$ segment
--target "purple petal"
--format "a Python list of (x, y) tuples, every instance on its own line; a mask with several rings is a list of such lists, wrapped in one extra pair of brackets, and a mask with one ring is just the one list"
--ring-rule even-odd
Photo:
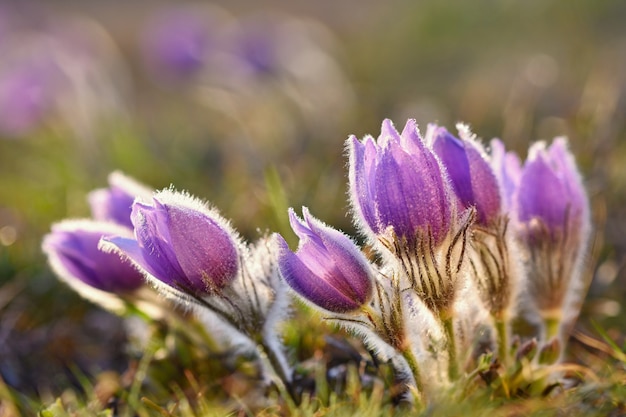
[(501, 197), (499, 185), (496, 177), (491, 167), (478, 150), (470, 143), (466, 143), (465, 147), (469, 163), (471, 180), (474, 197), (474, 204), (477, 210), (478, 216), (478, 221), (483, 224), (487, 224), (501, 213)]
[(494, 139), (490, 142), (491, 148), (491, 160), (494, 172), (499, 182), (504, 200), (504, 210), (514, 210), (514, 195), (519, 185), (522, 171), (520, 157), (513, 152), (506, 152), (505, 148), (502, 142), (498, 139)]
[(233, 238), (213, 219), (204, 213), (181, 206), (166, 204), (162, 206), (167, 213), (170, 239), (172, 248), (185, 277), (194, 289), (210, 292), (213, 288), (222, 288), (228, 284), (235, 278), (239, 268), (239, 255)]
[(501, 205), (500, 189), (494, 172), (477, 147), (471, 140), (462, 140), (455, 137), (442, 127), (437, 127), (433, 132), (433, 138), (432, 147), (443, 163), (446, 169), (456, 195), (463, 208), (476, 207), (479, 222), (486, 225), (500, 213)]
[(348, 139), (349, 153), (349, 181), (351, 197), (354, 207), (358, 214), (361, 220), (362, 226), (366, 226), (375, 233), (379, 233), (378, 222), (374, 212), (373, 197), (370, 188), (373, 182), (369, 181), (371, 175), (375, 172), (376, 152), (376, 148), (372, 140), (368, 139), (363, 143), (359, 142), (356, 137), (352, 136)]
[(377, 170), (376, 187), (377, 191), (376, 200), (379, 218), (383, 227), (393, 226), (396, 234), (413, 240), (418, 230), (431, 230), (436, 243), (441, 242), (448, 231), (450, 223), (450, 208), (439, 166), (433, 155), (427, 150), (418, 155), (410, 155), (398, 146), (392, 144), (388, 150), (383, 150)]
[(313, 303), (329, 311), (341, 313), (357, 309), (361, 306), (361, 303), (352, 299), (324, 280), (320, 278), (317, 272), (310, 269), (302, 262), (298, 256), (291, 251), (282, 236), (276, 234), (277, 244), (279, 249), (278, 262), (281, 274), (288, 284), (299, 294)]
[(463, 142), (452, 135), (443, 127), (438, 127), (434, 130), (432, 147), (434, 151), (443, 162), (456, 194), (463, 208), (475, 205), (470, 166)]
[(357, 301), (361, 304), (366, 302), (372, 290), (372, 283), (369, 277), (357, 279), (348, 279), (352, 277), (364, 277), (364, 271), (368, 271), (370, 267), (368, 262), (360, 250), (351, 239), (344, 234), (332, 228), (325, 225), (310, 215), (308, 209), (304, 208), (303, 213), (305, 219), (312, 231), (320, 237), (326, 252), (326, 260), (330, 259), (339, 272), (334, 276), (342, 278), (332, 281), (334, 286), (343, 290), (345, 294), (350, 294), (350, 298)]
[(564, 226), (565, 216), (569, 201), (567, 189), (562, 181), (549, 164), (545, 151), (540, 149), (534, 159), (530, 160), (525, 164), (520, 183), (518, 195), (518, 214), (520, 222), (528, 222), (534, 218), (540, 218), (550, 230), (560, 229)]
[(91, 210), (93, 219), (104, 221), (110, 221), (130, 228), (134, 228), (131, 219), (132, 205), (136, 197), (149, 199), (153, 193), (149, 188), (118, 172), (114, 172), (109, 175), (109, 188), (93, 190), (88, 196), (88, 200)]
[(73, 223), (62, 223), (53, 227), (52, 232), (45, 237), (42, 246), (44, 250), (49, 256), (61, 277), (77, 280), (97, 289), (113, 293), (120, 293), (132, 291), (143, 285), (143, 276), (127, 262), (123, 261), (118, 254), (101, 252), (97, 247), (101, 238), (104, 234), (120, 231), (112, 229), (105, 224), (84, 221)]
[(160, 206), (155, 207), (139, 202), (134, 202), (132, 210), (131, 219), (135, 228), (135, 235), (140, 247), (142, 248), (144, 258), (149, 262), (154, 272), (153, 276), (169, 284), (178, 282), (182, 284), (186, 282), (183, 271), (171, 246), (171, 240), (169, 232), (169, 220), (166, 212), (155, 199), (155, 204)]

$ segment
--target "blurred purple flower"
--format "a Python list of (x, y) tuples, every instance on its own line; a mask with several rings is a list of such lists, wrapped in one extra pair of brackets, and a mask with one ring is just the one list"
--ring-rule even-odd
[(546, 148), (543, 142), (536, 143), (529, 149), (529, 156), (523, 167), (517, 193), (517, 208), (518, 220), (527, 226), (527, 232), (530, 238), (544, 239), (546, 233), (554, 240), (558, 240), (564, 233), (573, 238), (578, 237), (587, 221), (589, 208), (586, 193), (573, 158), (567, 147), (566, 138), (556, 138), (550, 147)]
[(290, 222), (293, 229), (300, 239), (299, 247), (296, 253), (292, 252), (281, 235), (275, 234), (279, 248), (278, 263), (281, 274), (289, 285), (300, 295), (314, 304), (332, 312), (343, 313), (356, 310), (369, 301), (372, 293), (372, 283), (371, 266), (365, 257), (351, 239), (342, 233), (324, 224), (311, 216), (307, 208), (303, 208), (304, 221), (300, 220), (291, 208), (289, 212)]
[(95, 220), (110, 221), (133, 229), (133, 225), (131, 221), (132, 204), (137, 197), (149, 200), (153, 193), (149, 188), (124, 175), (119, 172), (113, 172), (108, 176), (109, 188), (99, 189), (92, 191), (88, 196), (88, 201), (91, 208), (92, 216)]
[(462, 209), (474, 206), (477, 212), (477, 223), (487, 225), (493, 222), (501, 212), (501, 201), (500, 190), (497, 180), (491, 167), (483, 155), (483, 151), (478, 143), (470, 137), (468, 132), (467, 138), (458, 139), (448, 132), (445, 128), (434, 125), (429, 125), (426, 137), (436, 155), (439, 157), (445, 167), (454, 190)]
[(349, 157), (349, 179), (352, 204), (361, 227), (377, 236), (385, 235), (391, 230), (395, 236), (406, 239), (409, 246), (415, 248), (419, 233), (431, 233), (435, 246), (443, 241), (451, 229), (453, 208), (440, 165), (435, 155), (425, 145), (419, 134), (415, 121), (409, 119), (401, 135), (396, 131), (391, 121), (387, 119), (382, 123), (381, 134), (377, 141), (368, 135), (361, 143), (354, 135), (348, 139)]
[(0, 74), (0, 133), (16, 137), (25, 135), (36, 128), (42, 121), (53, 104), (55, 86), (52, 73), (54, 70), (39, 62), (21, 62), (16, 65), (7, 69)]
[(267, 22), (258, 21), (248, 22), (243, 21), (241, 30), (237, 33), (235, 43), (235, 55), (253, 72), (259, 74), (273, 73), (276, 69), (278, 64), (278, 44), (279, 39), (276, 32), (276, 27)]
[(98, 249), (101, 236), (124, 235), (131, 232), (119, 226), (109, 223), (84, 220), (76, 221), (66, 221), (53, 225), (51, 233), (45, 236), (42, 245), (43, 250), (47, 255), (50, 263), (55, 272), (71, 286), (85, 289), (85, 285), (99, 290), (117, 294), (130, 292), (139, 288), (144, 282), (143, 276), (128, 262), (121, 259), (119, 255), (114, 253), (106, 253)]
[(115, 250), (126, 256), (158, 281), (153, 281), (157, 286), (160, 282), (193, 295), (210, 295), (230, 284), (238, 273), (240, 267), (236, 236), (224, 219), (215, 211), (188, 195), (167, 190), (156, 193), (151, 204), (136, 201), (133, 205), (131, 218), (135, 232), (135, 239), (120, 237), (105, 238), (103, 244), (106, 249)]
[(495, 174), (499, 182), (502, 193), (504, 210), (509, 211), (514, 210), (514, 194), (519, 185), (522, 170), (519, 156), (515, 153), (511, 151), (507, 152), (503, 143), (499, 139), (494, 139), (490, 142), (491, 150), (491, 163)]
[(214, 38), (211, 19), (201, 13), (197, 13), (192, 10), (178, 9), (160, 14), (147, 28), (143, 37), (144, 50), (148, 63), (157, 75), (169, 79), (182, 79), (194, 75), (204, 67), (207, 56), (210, 51)]

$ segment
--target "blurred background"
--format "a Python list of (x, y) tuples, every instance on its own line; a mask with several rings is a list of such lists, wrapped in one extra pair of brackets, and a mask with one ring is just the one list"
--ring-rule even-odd
[(0, 375), (5, 385), (25, 396), (51, 399), (76, 382), (76, 375), (126, 369), (125, 332), (119, 319), (81, 299), (52, 275), (39, 246), (52, 221), (90, 216), (85, 193), (105, 186), (108, 173), (117, 169), (156, 189), (172, 185), (214, 203), (248, 240), (268, 231), (278, 231), (294, 242), (285, 214), (286, 207), (307, 205), (318, 218), (354, 235), (346, 200), (347, 170), (343, 144), (348, 135), (378, 134), (382, 118), (391, 118), (400, 129), (408, 118), (415, 118), (423, 129), (431, 121), (450, 127), (462, 120), (486, 141), (496, 136), (523, 156), (531, 141), (568, 135), (592, 199), (596, 234), (588, 265), (593, 280), (578, 326), (586, 327), (597, 321), (613, 338), (623, 343), (626, 313), (622, 305), (626, 289), (626, 1), (555, 1), (476, 0), (471, 2), (426, 0), (262, 1), (237, 0), (212, 2), (160, 1), (0, 1)]

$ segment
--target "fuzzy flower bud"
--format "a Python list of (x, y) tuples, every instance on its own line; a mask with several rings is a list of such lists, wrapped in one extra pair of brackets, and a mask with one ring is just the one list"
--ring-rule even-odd
[(278, 262), (280, 271), (286, 282), (300, 295), (314, 304), (332, 312), (343, 313), (356, 310), (369, 301), (372, 294), (372, 270), (368, 261), (351, 239), (342, 233), (324, 224), (310, 215), (308, 209), (303, 208), (304, 221), (300, 220), (290, 208), (289, 213), (291, 226), (300, 239), (300, 243), (297, 252), (293, 253), (280, 235), (276, 235), (279, 248)]
[(126, 176), (119, 172), (113, 172), (108, 176), (109, 188), (99, 189), (90, 192), (88, 196), (88, 200), (91, 210), (93, 219), (101, 221), (110, 221), (128, 227), (132, 229), (133, 225), (131, 221), (132, 204), (137, 197), (148, 200), (152, 197), (152, 191), (147, 187)]
[(42, 246), (43, 250), (47, 255), (53, 269), (58, 276), (84, 295), (83, 291), (91, 287), (98, 290), (115, 294), (132, 292), (140, 287), (144, 282), (142, 275), (129, 263), (123, 260), (116, 254), (106, 253), (99, 250), (98, 245), (102, 236), (131, 234), (126, 229), (113, 224), (86, 220), (74, 220), (53, 224), (51, 233), (45, 236)]
[(105, 249), (116, 250), (130, 259), (157, 281), (150, 279), (157, 285), (164, 283), (171, 287), (196, 295), (212, 294), (229, 285), (237, 276), (239, 269), (239, 255), (235, 233), (221, 216), (215, 211), (188, 195), (167, 190), (156, 193), (150, 204), (137, 201), (133, 204), (131, 219), (134, 226), (135, 239), (116, 237), (105, 238), (103, 245)]
[(444, 128), (434, 125), (429, 125), (426, 136), (426, 140), (443, 163), (446, 169), (462, 210), (474, 206), (477, 213), (477, 224), (487, 225), (495, 220), (501, 212), (501, 201), (499, 185), (495, 175), (485, 156), (481, 144), (474, 139), (465, 126), (459, 125), (461, 139), (455, 137)]
[(354, 135), (348, 139), (349, 157), (349, 180), (351, 201), (360, 227), (371, 237), (391, 239), (391, 235), (406, 240), (409, 246), (415, 247), (417, 243), (417, 235), (430, 233), (435, 244), (441, 243), (449, 233), (452, 222), (452, 209), (441, 168), (434, 154), (425, 145), (419, 134), (415, 121), (409, 119), (401, 135), (397, 132), (390, 120), (385, 120), (382, 125), (380, 136), (376, 141), (369, 135), (361, 143)]
[(517, 214), (519, 225), (518, 235), (527, 252), (526, 261), (529, 276), (528, 291), (544, 319), (560, 321), (563, 315), (563, 309), (568, 294), (577, 292), (580, 281), (582, 261), (590, 230), (589, 203), (580, 175), (564, 138), (558, 138), (548, 147), (542, 142), (534, 144), (529, 151), (529, 156), (524, 165), (516, 195)]
[(503, 207), (505, 211), (513, 210), (514, 198), (514, 194), (519, 185), (522, 170), (519, 156), (515, 153), (511, 151), (507, 152), (503, 143), (498, 139), (494, 139), (490, 142), (491, 152), (491, 163), (495, 174), (499, 182), (503, 199)]

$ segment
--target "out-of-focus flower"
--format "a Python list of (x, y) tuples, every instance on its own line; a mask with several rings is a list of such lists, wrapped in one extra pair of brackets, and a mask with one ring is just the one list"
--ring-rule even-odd
[(460, 126), (461, 139), (456, 138), (443, 127), (429, 125), (425, 141), (430, 144), (434, 152), (442, 161), (462, 209), (475, 207), (477, 214), (477, 224), (488, 225), (496, 219), (501, 212), (501, 199), (499, 185), (492, 169), (485, 156), (482, 147), (471, 135), (465, 126)]
[(426, 147), (420, 135), (414, 120), (409, 120), (401, 135), (397, 132), (390, 120), (385, 120), (382, 125), (381, 133), (377, 140), (368, 135), (361, 143), (354, 135), (348, 139), (350, 196), (359, 226), (369, 235), (390, 241), (396, 238), (406, 241), (407, 246), (415, 248), (421, 236), (431, 235), (435, 245), (440, 244), (449, 233), (452, 225), (453, 208), (449, 193), (446, 189), (445, 182), (441, 167), (432, 151)]
[(587, 195), (573, 157), (567, 148), (566, 138), (556, 138), (548, 148), (544, 142), (538, 142), (530, 148), (528, 158), (524, 165), (516, 195), (517, 219), (519, 226), (518, 234), (521, 242), (528, 252), (526, 262), (529, 277), (528, 290), (542, 317), (547, 321), (559, 323), (570, 312), (564, 311), (567, 296), (578, 292), (580, 286), (581, 268), (590, 230), (590, 213)]
[(126, 73), (114, 43), (105, 31), (93, 21), (78, 17), (59, 19), (47, 18), (43, 27), (32, 28), (24, 24), (10, 32), (0, 45), (0, 132), (8, 136), (23, 137), (38, 129), (51, 126), (71, 128), (80, 139), (92, 139), (102, 122), (110, 122), (113, 116), (117, 123), (128, 113), (124, 111), (126, 100), (122, 100)]
[(258, 19), (250, 19), (250, 21), (243, 21), (238, 31), (235, 33), (232, 48), (236, 58), (240, 63), (246, 67), (247, 71), (260, 75), (272, 73), (278, 70), (284, 70), (281, 66), (280, 58), (279, 54), (286, 40), (281, 38), (280, 26), (269, 22)]
[(151, 203), (136, 201), (133, 205), (131, 218), (135, 232), (135, 239), (120, 237), (109, 237), (104, 239), (104, 248), (116, 250), (130, 259), (148, 274), (148, 278), (157, 286), (163, 283), (178, 290), (200, 296), (214, 294), (231, 283), (237, 276), (239, 269), (239, 253), (235, 233), (228, 224), (217, 212), (189, 195), (167, 190), (156, 193)]
[(491, 152), (491, 163), (495, 174), (500, 185), (503, 198), (503, 211), (514, 210), (514, 194), (519, 184), (522, 169), (520, 159), (518, 155), (511, 151), (507, 152), (503, 143), (499, 139), (494, 139), (490, 142)]
[(567, 149), (567, 141), (563, 138), (556, 138), (550, 147), (546, 148), (543, 142), (536, 143), (529, 149), (529, 156), (524, 166), (517, 195), (517, 207), (519, 221), (527, 225), (527, 236), (532, 240), (533, 238), (542, 239), (546, 237), (556, 240), (566, 234), (575, 241), (581, 241), (581, 233), (586, 227), (588, 212), (588, 200), (576, 166), (572, 156)]
[(133, 225), (131, 221), (132, 204), (136, 198), (148, 201), (151, 197), (153, 193), (149, 188), (131, 178), (126, 176), (119, 172), (113, 172), (108, 176), (109, 188), (98, 189), (89, 193), (88, 197), (88, 201), (91, 208), (92, 216), (95, 220), (106, 221), (111, 221), (118, 224), (126, 226), (132, 229)]
[(365, 257), (351, 239), (342, 233), (324, 224), (310, 215), (308, 209), (303, 208), (304, 221), (300, 220), (290, 208), (289, 215), (292, 228), (301, 240), (296, 253), (291, 251), (283, 238), (277, 233), (276, 237), (280, 250), (278, 257), (279, 269), (286, 282), (300, 295), (314, 304), (331, 312), (342, 313), (356, 310), (368, 302), (372, 294), (372, 268)]
[(114, 235), (128, 236), (132, 233), (123, 227), (110, 223), (85, 220), (68, 220), (53, 225), (51, 233), (45, 236), (42, 246), (43, 250), (47, 255), (50, 263), (57, 275), (82, 294), (90, 288), (110, 293), (121, 294), (131, 292), (141, 287), (144, 282), (143, 276), (128, 262), (123, 260), (116, 254), (102, 252), (98, 248), (101, 237)]
[(188, 8), (179, 8), (163, 11), (150, 22), (145, 31), (142, 40), (145, 58), (151, 72), (163, 80), (183, 80), (200, 72), (206, 65), (216, 41), (216, 21), (204, 10)]
[(5, 134), (12, 137), (24, 136), (38, 127), (54, 104), (54, 95), (58, 85), (54, 66), (50, 66), (45, 63), (30, 59), (24, 59), (0, 71), (0, 134)]

